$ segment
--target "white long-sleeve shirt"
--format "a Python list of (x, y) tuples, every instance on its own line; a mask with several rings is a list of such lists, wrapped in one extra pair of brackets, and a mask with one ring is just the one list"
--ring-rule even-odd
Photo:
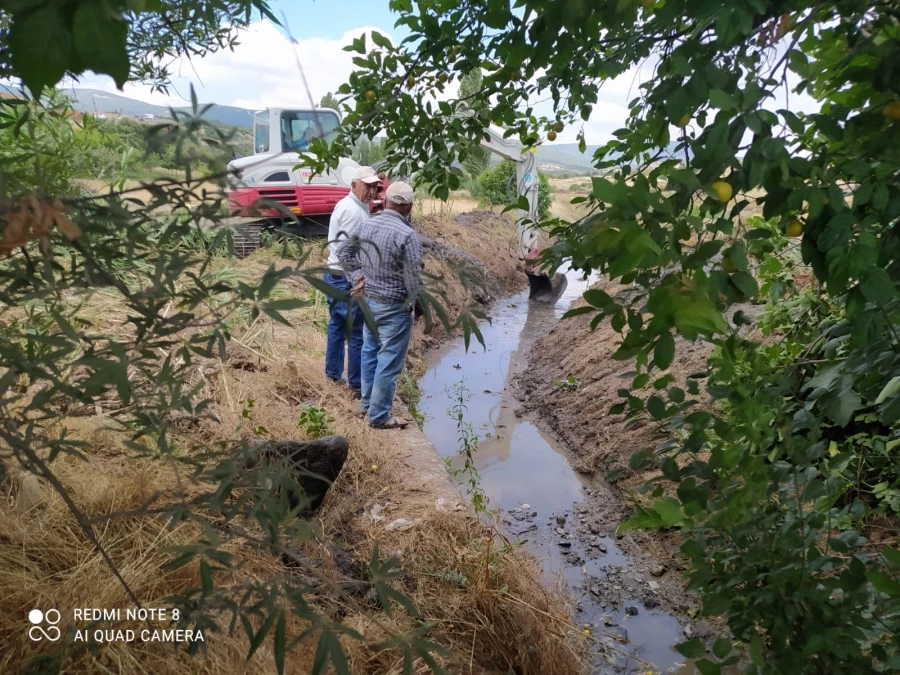
[(370, 218), (370, 207), (351, 192), (336, 204), (329, 221), (328, 244), (329, 250), (328, 267), (337, 274), (345, 274), (337, 254), (338, 249), (342, 240), (354, 234), (359, 226)]

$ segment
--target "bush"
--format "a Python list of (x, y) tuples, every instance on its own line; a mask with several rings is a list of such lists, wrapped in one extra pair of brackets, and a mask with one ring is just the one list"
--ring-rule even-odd
[[(472, 195), (477, 199), (482, 200), (491, 205), (506, 205), (516, 202), (517, 196), (515, 187), (516, 175), (516, 166), (512, 161), (504, 160), (494, 167), (486, 170), (476, 179), (475, 184), (476, 188)], [(552, 201), (551, 190), (548, 179), (543, 173), (539, 172), (538, 211), (539, 218), (546, 218), (549, 214)]]

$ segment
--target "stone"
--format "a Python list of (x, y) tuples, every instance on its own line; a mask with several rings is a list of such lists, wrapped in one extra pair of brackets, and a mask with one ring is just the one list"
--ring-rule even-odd
[(660, 564), (653, 567), (650, 572), (652, 576), (657, 577), (661, 577), (666, 571), (666, 567)]
[(660, 588), (660, 584), (658, 582), (654, 581), (650, 580), (652, 581), (648, 581), (648, 585), (651, 590), (657, 590)]
[(566, 516), (562, 514), (558, 515), (557, 514), (556, 520), (558, 524), (558, 525), (562, 526), (566, 524)]
[(567, 540), (562, 540), (558, 541), (558, 545), (563, 548), (568, 548), (572, 546), (572, 542)]
[(639, 614), (639, 609), (635, 606), (628, 606), (625, 611), (627, 615), (631, 616), (635, 616)]
[(304, 441), (274, 441), (256, 440), (249, 443), (249, 455), (240, 448), (236, 450), (238, 457), (244, 459), (244, 469), (260, 469), (264, 474), (266, 467), (260, 465), (264, 462), (274, 463), (286, 459), (300, 493), (291, 492), (287, 498), (292, 509), (302, 505), (301, 514), (308, 517), (318, 510), (331, 484), (337, 479), (349, 453), (349, 440), (342, 436), (328, 436), (319, 439)]
[(659, 606), (659, 602), (655, 597), (651, 596), (647, 596), (642, 601), (646, 609), (653, 609)]
[(598, 549), (601, 553), (607, 553), (608, 549), (606, 545), (600, 540), (598, 539), (595, 544)]
[(562, 536), (563, 535), (565, 535), (566, 531), (562, 528), (561, 527), (557, 527), (556, 529), (556, 533)]
[(589, 531), (594, 535), (599, 535), (600, 533), (600, 528), (598, 524), (592, 522), (589, 526)]
[(45, 499), (41, 483), (38, 477), (31, 472), (25, 471), (19, 477), (19, 490), (18, 497), (16, 501), (16, 508), (19, 513), (24, 514), (31, 511), (44, 503)]

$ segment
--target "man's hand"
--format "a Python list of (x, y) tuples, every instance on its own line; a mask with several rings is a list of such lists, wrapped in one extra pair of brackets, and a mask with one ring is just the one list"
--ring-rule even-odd
[(356, 283), (351, 290), (351, 298), (358, 299), (364, 296), (365, 281), (365, 277), (361, 277)]

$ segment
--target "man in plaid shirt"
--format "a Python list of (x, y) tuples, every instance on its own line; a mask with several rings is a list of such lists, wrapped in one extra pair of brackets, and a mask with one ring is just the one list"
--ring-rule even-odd
[(421, 242), (409, 219), (413, 207), (414, 193), (407, 183), (398, 182), (390, 185), (385, 194), (385, 210), (359, 226), (356, 232), (342, 244), (338, 251), (340, 262), (351, 278), (355, 293), (363, 291), (374, 316), (378, 337), (366, 325), (363, 330), (361, 403), (371, 427), (381, 429), (403, 429), (410, 422), (390, 415), (399, 376), (405, 363), (414, 321), (413, 310), (422, 282), (423, 259)]

